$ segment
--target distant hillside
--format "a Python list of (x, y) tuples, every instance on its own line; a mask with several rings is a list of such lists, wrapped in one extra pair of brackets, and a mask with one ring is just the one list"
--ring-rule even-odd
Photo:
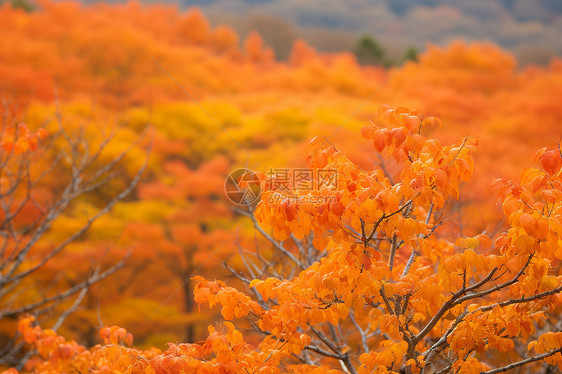
[[(457, 39), (472, 41), (490, 41), (513, 53), (521, 64), (547, 64), (554, 55), (562, 56), (562, 0), (249, 0), (142, 0), (143, 4), (160, 2), (177, 3), (182, 9), (199, 6), (213, 25), (227, 24), (235, 29), (242, 39), (253, 30), (258, 31), (268, 45), (272, 46), (278, 59), (287, 59), (295, 39), (301, 38), (320, 51), (356, 51), (361, 37), (369, 35), (375, 38), (385, 50), (387, 62), (399, 63), (408, 51), (425, 49), (428, 42), (444, 46)], [(10, 2), (32, 10), (33, 4), (42, 0), (0, 0), (0, 2)], [(81, 0), (85, 3), (96, 2), (92, 0)]]
[(498, 44), (514, 53), (521, 63), (547, 63), (552, 55), (562, 55), (562, 1), (558, 0), (347, 0), (200, 0), (196, 1), (180, 1), (184, 6), (199, 5), (213, 23), (225, 22), (235, 27), (243, 36), (253, 28), (262, 32), (266, 41), (283, 57), (290, 42), (286, 41), (298, 36), (306, 38), (309, 43), (322, 50), (353, 49), (358, 37), (365, 33), (375, 36), (388, 50), (398, 53), (411, 45), (424, 49), (427, 42), (443, 45), (455, 39), (478, 40), (487, 40)]

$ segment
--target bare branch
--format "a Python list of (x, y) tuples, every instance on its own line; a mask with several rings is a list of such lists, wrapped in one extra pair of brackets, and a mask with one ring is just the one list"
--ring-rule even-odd
[[(412, 248), (412, 251), (407, 263), (402, 274), (402, 276), (403, 276), (407, 275), (417, 255), (417, 250), (414, 248)], [(432, 202), (431, 204), (428, 211), (425, 223), (428, 224), (430, 220), (434, 205)], [(419, 237), (422, 238), (426, 235), (420, 233)]]
[(535, 356), (519, 361), (513, 363), (499, 368), (493, 369), (480, 374), (494, 374), (503, 372), (525, 365), (529, 363), (542, 360), (553, 355), (557, 353), (562, 353), (562, 347), (554, 350)]
[(125, 262), (130, 256), (131, 252), (129, 252), (124, 259), (117, 264), (108, 269), (96, 276), (93, 276), (82, 282), (70, 288), (65, 291), (37, 302), (28, 304), (16, 309), (0, 312), (0, 319), (19, 315), (30, 311), (49, 303), (58, 301), (66, 298), (108, 277), (123, 267)]
[[(458, 291), (448, 300), (443, 304), (439, 310), (419, 333), (415, 336), (415, 341), (418, 342), (430, 332), (431, 330), (448, 310), (457, 305), (465, 301), (475, 298), (481, 297), (492, 293), (498, 291), (515, 283), (524, 272), (534, 255), (530, 255), (526, 263), (514, 278), (502, 284), (493, 287), (484, 291), (477, 293), (467, 295), (460, 297), (465, 294), (469, 288), (476, 289), (471, 287), (462, 289)], [(485, 279), (490, 279), (496, 271), (493, 269)], [(482, 286), (485, 283), (481, 282), (477, 283), (478, 287)]]
[(364, 352), (367, 353), (369, 352), (369, 348), (367, 342), (367, 336), (365, 331), (360, 327), (355, 318), (354, 311), (350, 309), (349, 317), (359, 334), (361, 338), (362, 346)]
[(286, 249), (278, 242), (262, 229), (258, 223), (252, 211), (246, 212), (240, 209), (236, 209), (237, 212), (250, 218), (252, 222), (255, 229), (266, 239), (280, 252), (287, 257), (296, 264), (299, 268), (303, 269), (305, 268), (299, 259)]
[(60, 327), (66, 318), (76, 310), (82, 301), (86, 294), (89, 288), (88, 287), (84, 287), (75, 300), (71, 307), (70, 307), (61, 313), (57, 320), (51, 329), (56, 332)]

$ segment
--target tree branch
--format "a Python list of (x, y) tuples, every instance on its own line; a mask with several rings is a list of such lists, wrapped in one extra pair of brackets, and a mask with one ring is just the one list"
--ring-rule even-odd
[(542, 360), (553, 355), (557, 353), (562, 353), (562, 347), (554, 350), (535, 356), (507, 365), (506, 366), (490, 370), (485, 372), (481, 372), (481, 374), (494, 374), (503, 372), (525, 365), (529, 363)]

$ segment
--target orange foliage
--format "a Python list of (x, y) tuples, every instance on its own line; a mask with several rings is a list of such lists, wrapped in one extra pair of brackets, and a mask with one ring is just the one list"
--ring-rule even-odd
[[(322, 323), (351, 327), (350, 307), (362, 328), (385, 333), (373, 339), (374, 350), (353, 356), (365, 371), (385, 364), (392, 370), (404, 365), (414, 372), (426, 364), (428, 356), (411, 354), (411, 350), (424, 354), (466, 307), (468, 315), (446, 342), (456, 354), (477, 351), (477, 355), (455, 362), (455, 369), (481, 371), (487, 348), (508, 353), (498, 359), (503, 363), (516, 359), (508, 352), (517, 334), (538, 342), (532, 347), (537, 354), (549, 351), (558, 337), (537, 333), (548, 319), (537, 313), (548, 305), (556, 312), (558, 300), (551, 296), (526, 304), (479, 310), (504, 300), (553, 290), (559, 262), (560, 150), (551, 142), (561, 134), (562, 61), (554, 59), (548, 67), (518, 68), (512, 56), (490, 44), (456, 42), (447, 47), (430, 46), (417, 63), (409, 62), (400, 68), (360, 67), (350, 53), (321, 54), (302, 41), (296, 41), (289, 62), (275, 61), (272, 51), (255, 32), (239, 43), (238, 37), (227, 25), (213, 28), (198, 9), (183, 13), (168, 5), (142, 5), (138, 3), (81, 5), (77, 3), (40, 0), (38, 12), (27, 13), (4, 4), (0, 9), (0, 90), (13, 98), (18, 115), (32, 128), (54, 129), (55, 97), (72, 132), (85, 122), (93, 140), (114, 123), (123, 123), (120, 133), (124, 140), (108, 150), (116, 154), (149, 124), (154, 128), (153, 151), (148, 170), (134, 198), (119, 205), (92, 228), (69, 257), (43, 272), (30, 288), (39, 290), (63, 267), (85, 272), (91, 257), (109, 262), (131, 248), (136, 250), (125, 270), (93, 291), (103, 297), (99, 307), (102, 320), (126, 324), (143, 346), (182, 338), (184, 327), (204, 325), (216, 316), (191, 310), (191, 284), (183, 281), (200, 272), (207, 280), (225, 276), (219, 262), (230, 259), (236, 269), (244, 265), (232, 255), (241, 249), (271, 246), (267, 241), (254, 239), (255, 233), (224, 199), (224, 178), (232, 167), (241, 165), (262, 170), (281, 166), (304, 167), (303, 149), (309, 148), (308, 163), (312, 169), (332, 168), (339, 171), (337, 183), (309, 193), (292, 191), (297, 195), (322, 204), (291, 204), (285, 191), (265, 191), (263, 202), (273, 195), (279, 204), (262, 203), (257, 214), (276, 240), (291, 242), (293, 236), (319, 250), (327, 249), (325, 257), (288, 280), (262, 279), (251, 284), (263, 299), (280, 304), (266, 311), (231, 284), (201, 281), (196, 297), (199, 302), (221, 303), (223, 318), (250, 315), (262, 330), (273, 331), (278, 338), (249, 338), (258, 348), (253, 350), (233, 326), (214, 327), (207, 343), (173, 345), (163, 354), (121, 347), (88, 356), (84, 368), (122, 371), (137, 364), (140, 370), (163, 372), (169, 367), (234, 371), (253, 365), (275, 372), (282, 360), (293, 373), (311, 373), (341, 370), (341, 364), (322, 359), (316, 367), (286, 360), (312, 343), (309, 324)], [(472, 307), (468, 301), (457, 304), (415, 344), (404, 341), (404, 331), (419, 334), (443, 304), (468, 281), (479, 282), (494, 269), (497, 284), (525, 265), (531, 271), (504, 291)], [(113, 185), (90, 200), (77, 202), (51, 236), (38, 244), (43, 251), (117, 187)], [(69, 328), (61, 334), (92, 340), (91, 327), (97, 323), (97, 301), (92, 299), (87, 308), (68, 318)], [(46, 134), (42, 131), (29, 132), (18, 125), (4, 130), (2, 150), (24, 153)], [(393, 316), (385, 307), (381, 289), (396, 300), (408, 298), (408, 308)], [(494, 209), (495, 197), (488, 192), (490, 182), (499, 176), (516, 179), (524, 166), (519, 184), (498, 180), (501, 209)], [(56, 352), (52, 349), (29, 367), (37, 371)], [(142, 157), (131, 157), (124, 175), (132, 175)], [(379, 108), (379, 103), (412, 107), (418, 110)], [(548, 146), (535, 155), (539, 168), (530, 168), (534, 150)], [(191, 339), (200, 340), (208, 333), (199, 327)], [(45, 196), (60, 188), (60, 181), (48, 180), (52, 188)], [(349, 349), (360, 352), (357, 333)], [(493, 233), (507, 225), (508, 231), (497, 238)], [(389, 267), (393, 243), (400, 243)], [(412, 252), (418, 254), (403, 277)], [(371, 145), (357, 141), (359, 130)], [(186, 283), (186, 293), (170, 299)], [(79, 356), (88, 350), (71, 345)], [(123, 353), (124, 361), (107, 359)], [(476, 326), (480, 341), (470, 335)], [(450, 226), (438, 227), (441, 220)]]
[(28, 152), (32, 152), (36, 150), (38, 145), (38, 140), (45, 139), (48, 135), (47, 130), (40, 128), (35, 132), (30, 132), (26, 125), (22, 123), (21, 124), (9, 126), (3, 129), (0, 140), (1, 140), (0, 145), (5, 152), (9, 153), (13, 152), (14, 154), (19, 155)]
[[(525, 170), (519, 185), (506, 180), (497, 181), (500, 200), (505, 205), (509, 226), (492, 244), (490, 238), (483, 234), (450, 242), (436, 231), (448, 210), (447, 199), (458, 199), (458, 186), (471, 177), (476, 143), (466, 137), (450, 147), (421, 134), (440, 121), (403, 108), (381, 107), (376, 125), (367, 126), (362, 132), (377, 151), (390, 153), (402, 166), (398, 182), (391, 182), (382, 169), (362, 170), (329, 143), (315, 138), (311, 143), (308, 164), (313, 169), (336, 169), (338, 179), (321, 185), (314, 191), (276, 189), (272, 183), (257, 208), (257, 216), (281, 243), (291, 235), (302, 239), (300, 246), (311, 245), (325, 253), (308, 267), (301, 264), (307, 259), (285, 252), (286, 260), (294, 262), (299, 270), (291, 277), (276, 276), (244, 280), (251, 291), (247, 294), (221, 281), (211, 281), (196, 275), (195, 300), (198, 304), (220, 305), (222, 317), (227, 321), (237, 321), (246, 317), (261, 337), (251, 346), (233, 323), (225, 321), (224, 328), (210, 327), (208, 338), (202, 343), (172, 345), (163, 353), (129, 348), (133, 337), (120, 327), (103, 328), (100, 332), (105, 344), (88, 350), (74, 342), (69, 343), (49, 330), (32, 327), (33, 318), (22, 319), (20, 328), (25, 340), (37, 347), (40, 356), (28, 362), (27, 370), (38, 373), (73, 367), (79, 372), (211, 372), (258, 372), (281, 373), (285, 367), (291, 372), (313, 373), (318, 372), (385, 373), (419, 373), (437, 368), (463, 373), (492, 373), (543, 361), (562, 369), (562, 334), (550, 332), (545, 326), (556, 326), (562, 306), (562, 275), (557, 274), (562, 255), (562, 155), (558, 149), (542, 149), (537, 154), (538, 168)], [(320, 200), (309, 199), (313, 194), (336, 198)]]

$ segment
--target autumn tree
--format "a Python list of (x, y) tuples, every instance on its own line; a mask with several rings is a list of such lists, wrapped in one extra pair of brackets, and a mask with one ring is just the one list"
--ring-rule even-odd
[[(454, 243), (447, 241), (447, 201), (458, 197), (460, 183), (469, 179), (473, 170), (472, 154), (477, 144), (468, 137), (451, 146), (443, 146), (438, 140), (425, 138), (421, 132), (440, 123), (437, 119), (402, 109), (383, 108), (380, 123), (362, 129), (363, 136), (372, 141), (377, 152), (387, 152), (402, 166), (401, 179), (392, 184), (382, 170), (362, 171), (324, 139), (313, 140), (309, 164), (314, 170), (337, 169), (338, 180), (313, 191), (266, 191), (256, 213), (257, 219), (271, 229), (276, 256), (265, 258), (259, 254), (246, 261), (249, 275), (238, 275), (249, 286), (252, 299), (221, 282), (202, 279), (195, 292), (198, 301), (222, 305), (222, 316), (228, 320), (246, 316), (255, 330), (264, 335), (256, 352), (269, 352), (271, 362), (302, 362), (290, 368), (295, 372), (309, 372), (314, 367), (337, 368), (353, 373), (404, 371), (408, 373), (430, 372), (495, 373), (539, 362), (562, 366), (562, 334), (558, 332), (561, 284), (556, 265), (562, 257), (560, 245), (560, 172), (562, 164), (560, 149), (543, 149), (536, 155), (540, 167), (524, 171), (520, 184), (498, 180), (500, 200), (511, 225), (495, 241), (483, 234), (468, 238), (458, 237)], [(250, 215), (263, 235), (268, 235)]]
[[(311, 143), (310, 167), (316, 170), (333, 169), (338, 171), (338, 183), (325, 185), (314, 191), (266, 191), (256, 213), (259, 220), (272, 230), (271, 240), (278, 254), (268, 258), (258, 254), (246, 260), (249, 276), (238, 275), (249, 286), (253, 300), (219, 281), (202, 280), (195, 292), (199, 301), (222, 305), (222, 314), (227, 321), (246, 315), (254, 329), (263, 335), (257, 351), (270, 351), (272, 361), (291, 363), (291, 356), (302, 363), (289, 368), (295, 372), (309, 372), (313, 367), (336, 368), (339, 363), (344, 371), (352, 373), (421, 372), (497, 373), (521, 366), (541, 363), (562, 366), (562, 335), (558, 330), (562, 285), (557, 270), (562, 254), (560, 246), (560, 172), (562, 164), (560, 149), (543, 149), (537, 154), (538, 168), (525, 170), (519, 185), (503, 180), (498, 180), (500, 199), (510, 227), (494, 240), (483, 234), (468, 238), (458, 237), (454, 243), (447, 240), (447, 201), (458, 197), (460, 183), (469, 179), (473, 170), (472, 156), (477, 142), (467, 138), (452, 146), (443, 146), (438, 140), (425, 138), (421, 133), (440, 121), (403, 109), (383, 108), (381, 122), (363, 129), (362, 134), (372, 141), (377, 152), (388, 152), (402, 168), (400, 181), (392, 184), (382, 170), (365, 171), (358, 168), (325, 139), (317, 139)], [(301, 201), (325, 201), (321, 203), (298, 203)]]
[[(189, 278), (201, 273), (211, 274), (223, 271), (222, 267), (216, 264), (233, 253), (232, 234), (226, 230), (233, 215), (225, 201), (219, 199), (224, 190), (224, 180), (228, 172), (229, 161), (222, 156), (203, 164), (196, 170), (191, 170), (180, 160), (166, 161), (159, 172), (169, 176), (164, 184), (161, 177), (139, 185), (139, 197), (145, 201), (154, 201), (160, 206), (170, 206), (159, 210), (160, 218), (157, 222), (140, 216), (127, 223), (123, 240), (135, 246), (141, 258), (151, 256), (150, 264), (137, 275), (142, 278), (142, 273), (156, 273), (154, 267), (159, 266), (158, 271), (164, 275), (168, 282), (175, 281), (178, 293), (166, 288), (169, 293), (162, 303), (183, 299), (181, 312), (186, 318), (184, 333), (181, 337), (182, 341), (191, 342), (206, 334), (205, 325), (197, 328), (207, 316), (197, 312), (197, 307), (193, 299), (194, 282)], [(175, 330), (179, 332), (179, 326), (175, 326)], [(132, 262), (139, 261), (134, 258)]]
[[(458, 196), (460, 182), (470, 179), (475, 142), (467, 138), (452, 146), (442, 146), (438, 140), (424, 138), (419, 132), (438, 121), (400, 109), (382, 110), (389, 127), (368, 126), (362, 134), (372, 140), (377, 152), (388, 151), (403, 168), (399, 182), (392, 185), (381, 169), (368, 172), (359, 169), (323, 139), (315, 140), (309, 161), (312, 168), (338, 170), (337, 185), (328, 185), (312, 193), (300, 191), (267, 191), (257, 212), (258, 219), (273, 230), (272, 242), (283, 259), (277, 263), (259, 255), (248, 265), (249, 276), (245, 278), (254, 297), (253, 301), (222, 283), (202, 280), (196, 293), (201, 301), (222, 305), (222, 313), (227, 320), (246, 315), (256, 330), (265, 336), (257, 351), (269, 349), (272, 356), (281, 359), (293, 356), (302, 362), (298, 370), (309, 370), (312, 364), (335, 368), (339, 360), (346, 372), (478, 372), (496, 373), (543, 360), (552, 365), (561, 365), (561, 335), (558, 331), (561, 284), (552, 264), (560, 260), (559, 234), (560, 156), (559, 149), (540, 151), (537, 157), (541, 168), (526, 170), (519, 185), (499, 180), (501, 200), (511, 227), (494, 241), (483, 234), (450, 242), (439, 236), (447, 219), (446, 200)], [(291, 203), (297, 196), (299, 201), (317, 201), (324, 196), (324, 204)]]
[[(429, 128), (440, 125), (440, 120), (401, 108), (382, 107), (378, 120), (363, 129), (362, 135), (373, 142), (375, 150), (392, 158), (401, 166), (400, 179), (392, 183), (382, 169), (361, 170), (325, 139), (313, 139), (307, 159), (311, 170), (336, 170), (337, 177), (318, 180), (315, 189), (277, 188), (270, 182), (257, 208), (245, 206), (238, 211), (245, 214), (274, 248), (243, 257), (248, 273), (233, 272), (249, 289), (245, 293), (219, 281), (196, 277), (195, 299), (199, 304), (220, 305), (225, 324), (210, 327), (207, 341), (190, 344), (170, 344), (166, 351), (142, 351), (132, 347), (132, 337), (118, 327), (104, 328), (100, 333), (105, 343), (89, 350), (32, 324), (33, 318), (26, 318), (19, 324), (26, 341), (43, 349), (27, 368), (34, 373), (71, 367), (80, 372), (137, 372), (147, 373), (186, 372), (209, 373), (219, 372), (364, 373), (500, 373), (516, 368), (536, 369), (545, 365), (562, 367), (562, 334), (559, 330), (562, 284), (557, 271), (562, 255), (561, 238), (562, 158), (560, 146), (541, 149), (537, 154), (537, 167), (524, 170), (519, 184), (501, 179), (494, 183), (509, 226), (493, 239), (482, 233), (473, 237), (456, 236), (447, 228), (449, 200), (457, 198), (460, 185), (471, 177), (476, 141), (467, 137), (450, 146), (423, 135)], [(256, 336), (241, 333), (250, 327)]]
[[(50, 322), (55, 332), (67, 317), (77, 309), (87, 293), (90, 286), (108, 277), (124, 265), (125, 258), (106, 266), (93, 262), (72, 264), (69, 268), (53, 269), (54, 264), (69, 264), (64, 261), (65, 256), (74, 257), (68, 247), (79, 241), (95, 222), (133, 191), (145, 166), (137, 170), (132, 180), (122, 179), (124, 163), (135, 143), (120, 151), (110, 150), (113, 141), (119, 138), (115, 129), (104, 134), (101, 126), (95, 129), (88, 127), (73, 128), (57, 109), (54, 117), (45, 120), (49, 133), (44, 128), (31, 129), (25, 124), (18, 121), (12, 106), (5, 100), (2, 115), (0, 162), (0, 324), (2, 328), (2, 348), (0, 352), (0, 365), (14, 365), (25, 361), (28, 356), (22, 356), (22, 345), (15, 336), (5, 335), (17, 319), (24, 315), (32, 315), (41, 320)], [(76, 203), (86, 199), (97, 200), (96, 210), (82, 213), (83, 217), (74, 219), (74, 224), (53, 236), (53, 228), (61, 220), (68, 219), (68, 215)], [(110, 184), (120, 190), (110, 197), (104, 196), (103, 188)]]

